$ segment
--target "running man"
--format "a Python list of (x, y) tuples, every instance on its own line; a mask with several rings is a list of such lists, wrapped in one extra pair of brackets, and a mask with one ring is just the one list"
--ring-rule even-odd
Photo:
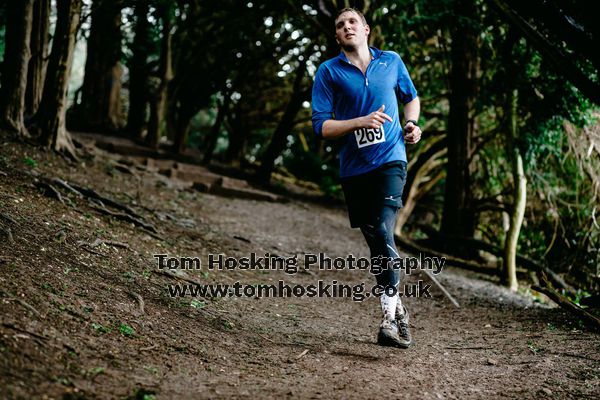
[[(322, 63), (317, 71), (312, 92), (312, 121), (315, 134), (324, 139), (337, 139), (341, 140), (340, 159), (340, 176), (352, 228), (360, 228), (370, 249), (372, 259), (382, 256), (384, 261), (398, 256), (393, 237), (397, 211), (402, 206), (401, 197), (406, 178), (407, 162), (405, 143), (414, 144), (420, 141), (421, 131), (417, 123), (420, 111), (420, 104), (417, 92), (399, 55), (392, 51), (382, 51), (367, 45), (370, 28), (361, 12), (352, 8), (344, 8), (337, 14), (335, 21), (335, 35), (337, 43), (341, 46), (341, 53), (336, 57)], [(409, 327), (409, 314), (396, 293), (399, 285), (399, 271), (389, 268), (376, 275), (377, 283), (386, 287), (390, 295), (383, 294), (380, 299), (383, 316), (378, 335), (378, 344), (406, 348), (412, 343)], [(402, 102), (405, 116), (404, 137), (399, 115), (398, 101)]]

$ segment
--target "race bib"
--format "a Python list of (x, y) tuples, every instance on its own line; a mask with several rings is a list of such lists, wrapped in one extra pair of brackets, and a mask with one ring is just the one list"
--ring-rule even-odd
[(382, 125), (379, 129), (365, 128), (361, 128), (355, 131), (354, 132), (356, 139), (358, 148), (366, 147), (378, 143), (385, 142), (385, 133)]

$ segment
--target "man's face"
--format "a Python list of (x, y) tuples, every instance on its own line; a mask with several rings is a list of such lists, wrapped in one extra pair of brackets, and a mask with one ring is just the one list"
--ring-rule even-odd
[(368, 36), (370, 29), (368, 25), (364, 24), (360, 16), (356, 13), (352, 11), (348, 11), (341, 14), (335, 21), (336, 33), (336, 41), (344, 48), (350, 50), (356, 49), (367, 42)]

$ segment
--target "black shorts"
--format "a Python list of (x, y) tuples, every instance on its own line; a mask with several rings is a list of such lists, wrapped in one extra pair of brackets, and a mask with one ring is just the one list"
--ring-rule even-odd
[(398, 208), (403, 207), (401, 197), (406, 180), (407, 164), (403, 161), (395, 161), (384, 164), (372, 171), (356, 176), (345, 178), (341, 178), (341, 184), (345, 198), (351, 227), (356, 228), (367, 223), (372, 223), (379, 214), (380, 208), (386, 205)]

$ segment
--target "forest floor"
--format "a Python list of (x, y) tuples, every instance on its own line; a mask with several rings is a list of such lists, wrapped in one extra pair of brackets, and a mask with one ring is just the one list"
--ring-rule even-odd
[[(324, 253), (331, 257), (368, 256), (360, 231), (350, 229), (344, 209), (295, 200), (273, 202), (216, 196), (175, 184), (156, 172), (142, 168), (115, 168), (114, 158), (101, 151), (75, 165), (26, 145), (8, 142), (0, 147), (0, 398), (85, 398), (178, 399), (247, 397), (268, 398), (597, 398), (600, 394), (600, 337), (557, 308), (540, 303), (528, 292), (513, 294), (498, 286), (492, 279), (448, 267), (437, 277), (462, 306), (457, 309), (433, 286), (430, 298), (407, 298), (414, 344), (407, 350), (379, 347), (375, 341), (381, 313), (376, 297), (361, 302), (346, 298), (173, 298), (168, 295), (167, 285), (184, 284), (186, 279), (204, 283), (277, 283), (280, 279), (291, 285), (310, 285), (318, 281), (373, 285), (374, 279), (368, 271), (320, 271), (316, 269), (290, 274), (280, 271), (209, 271), (204, 264), (201, 270), (169, 275), (158, 269), (154, 254), (199, 257), (205, 263), (209, 254), (223, 253), (234, 258), (267, 253), (288, 257)], [(94, 190), (129, 206), (157, 228), (155, 233), (97, 212), (99, 207), (61, 189), (63, 203), (35, 185), (44, 178), (56, 177)], [(406, 281), (430, 283), (424, 274), (411, 274)]]

